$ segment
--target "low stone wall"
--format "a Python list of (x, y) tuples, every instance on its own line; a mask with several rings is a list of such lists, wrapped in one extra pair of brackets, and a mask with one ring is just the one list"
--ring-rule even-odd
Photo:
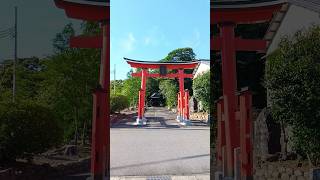
[(310, 170), (304, 165), (300, 167), (294, 167), (297, 163), (293, 161), (286, 161), (282, 162), (267, 162), (263, 163), (256, 167), (255, 166), (254, 175), (254, 179), (259, 180), (271, 180), (275, 179), (288, 180), (306, 180), (315, 179), (313, 178), (312, 177), (312, 170)]

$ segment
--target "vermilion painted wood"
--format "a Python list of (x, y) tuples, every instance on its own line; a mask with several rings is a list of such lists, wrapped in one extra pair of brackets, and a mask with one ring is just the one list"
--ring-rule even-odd
[(189, 90), (185, 90), (185, 100), (184, 98), (185, 102), (185, 119), (190, 120), (189, 117)]
[(179, 85), (180, 101), (180, 107), (181, 117), (184, 118), (184, 113), (185, 115), (184, 108), (185, 110), (185, 105), (184, 96), (185, 98), (184, 89), (185, 91), (184, 86), (184, 69), (180, 69), (178, 70), (179, 80)]
[[(138, 108), (139, 108), (138, 115), (138, 116), (141, 120), (144, 116), (145, 102), (146, 83), (148, 74), (146, 69), (143, 69), (141, 73), (142, 73), (141, 80), (141, 86), (140, 93), (141, 93), (139, 97), (140, 97), (140, 101), (139, 99), (140, 104)], [(140, 115), (139, 113), (140, 111)]]
[(210, 19), (210, 23), (213, 24), (217, 24), (227, 22), (231, 22), (239, 24), (251, 24), (255, 23), (262, 22), (270, 21), (274, 12), (279, 11), (282, 5), (283, 4), (280, 4), (276, 5), (260, 7), (240, 8), (234, 9), (236, 8), (229, 8), (221, 9), (211, 8)]
[(221, 53), (222, 63), (222, 78), (223, 82), (224, 108), (225, 123), (226, 129), (225, 128), (226, 138), (226, 146), (227, 160), (226, 158), (227, 167), (226, 176), (232, 177), (234, 170), (234, 161), (233, 150), (240, 145), (238, 140), (239, 134), (239, 129), (237, 128), (237, 124), (235, 116), (236, 106), (236, 97), (235, 93), (237, 89), (236, 66), (235, 51), (235, 47), (234, 30), (235, 24), (231, 23), (225, 23), (220, 26), (220, 30), (222, 39), (222, 49)]
[[(267, 45), (267, 41), (265, 40), (251, 39), (247, 39), (235, 38), (235, 49), (238, 51), (257, 51), (264, 52), (266, 49)], [(220, 51), (222, 46), (222, 38), (220, 37), (214, 37), (216, 38), (212, 38), (210, 42), (211, 44), (211, 50)]]
[(70, 47), (75, 48), (97, 48), (101, 49), (103, 46), (103, 37), (101, 36), (88, 37), (86, 36), (78, 36), (74, 37), (71, 37), (70, 40)]
[(252, 114), (251, 110), (252, 102), (252, 94), (248, 91), (244, 91), (240, 96), (240, 152), (241, 164), (240, 169), (241, 179), (252, 179), (253, 177), (253, 160), (252, 156), (253, 152), (252, 137), (252, 123), (253, 125), (252, 118)]
[(222, 125), (223, 122), (222, 119), (223, 110), (222, 112), (223, 101), (221, 100), (220, 99), (217, 103), (217, 133), (216, 148), (216, 152), (217, 168), (218, 170), (223, 171), (222, 164), (222, 152), (223, 142), (224, 144), (222, 137), (224, 133), (223, 134), (223, 129), (224, 129)]
[[(147, 77), (158, 78), (178, 78), (181, 76), (177, 74), (168, 74), (164, 76), (161, 75), (157, 73), (149, 73), (148, 72)], [(140, 72), (136, 73), (132, 73), (131, 75), (134, 77), (141, 77), (142, 75), (142, 73)], [(182, 77), (185, 78), (193, 78), (193, 74), (183, 74)]]
[[(241, 114), (242, 112), (238, 110), (238, 99), (235, 95), (237, 87), (235, 62), (236, 64), (235, 53), (237, 51), (265, 51), (266, 47), (266, 42), (262, 40), (247, 40), (234, 37), (234, 28), (236, 24), (253, 24), (259, 22), (266, 22), (271, 20), (274, 12), (279, 11), (282, 5), (281, 3), (276, 5), (273, 5), (257, 7), (243, 8), (211, 8), (210, 17), (210, 25), (218, 24), (220, 29), (220, 37), (211, 38), (210, 46), (210, 50), (221, 51), (222, 68), (223, 100), (223, 107), (220, 103), (221, 110), (223, 108), (223, 113), (219, 111), (217, 116), (222, 120), (218, 127), (218, 149), (217, 160), (221, 163), (221, 170), (225, 170), (224, 175), (228, 177), (233, 177), (234, 173), (234, 161), (233, 150), (240, 145), (239, 131), (251, 131), (253, 127), (248, 127), (244, 128), (244, 124), (240, 124)], [(249, 152), (248, 151), (252, 150), (252, 145), (245, 144), (247, 149), (242, 149), (241, 162), (246, 164), (246, 177), (252, 175), (252, 169), (248, 171), (248, 167), (252, 167), (252, 162), (246, 161), (244, 160), (249, 157), (252, 159), (252, 153), (247, 153), (246, 158), (243, 151)], [(225, 146), (222, 146), (223, 139), (223, 135), (225, 135)], [(250, 122), (251, 117), (247, 117), (246, 123)], [(242, 169), (241, 174), (245, 173)], [(225, 152), (221, 150), (225, 148)], [(240, 147), (243, 148), (243, 143)], [(248, 136), (251, 134), (245, 134)]]
[(198, 64), (198, 62), (180, 63), (166, 63), (168, 64), (162, 63), (153, 63), (147, 62), (149, 63), (143, 62), (127, 61), (127, 62), (131, 67), (136, 68), (141, 68), (154, 69), (158, 69), (161, 67), (159, 66), (164, 66), (168, 69), (194, 69)]
[(105, 177), (109, 178), (110, 174), (110, 115), (109, 117), (110, 111), (109, 101), (110, 99), (110, 62), (110, 45), (109, 41), (110, 37), (110, 28), (109, 24), (103, 24), (103, 37), (101, 53), (101, 60), (99, 74), (100, 72), (99, 80), (100, 88), (99, 86), (94, 96), (95, 100), (94, 101), (93, 122), (95, 122), (92, 127), (92, 142), (93, 142), (91, 150), (91, 172), (94, 179), (104, 179)]
[(178, 105), (177, 106), (178, 110), (177, 108), (177, 113), (179, 117), (183, 117), (182, 116), (181, 112), (182, 114), (181, 109), (181, 95), (179, 91), (177, 94), (177, 101), (178, 99), (177, 103)]
[(104, 6), (88, 5), (71, 2), (69, 2), (61, 0), (55, 0), (55, 3), (58, 8), (64, 9), (67, 16), (72, 18), (90, 21), (100, 21), (110, 19), (110, 10), (109, 6)]
[[(125, 58), (127, 62), (131, 67), (136, 68), (143, 68), (142, 72), (132, 73), (131, 75), (134, 77), (141, 77), (143, 80), (143, 77), (147, 78), (148, 77), (169, 78), (178, 78), (179, 80), (179, 85), (178, 106), (178, 115), (181, 117), (186, 118), (187, 115), (190, 116), (185, 112), (186, 110), (186, 103), (184, 99), (185, 99), (184, 81), (185, 78), (193, 78), (193, 74), (186, 74), (184, 73), (184, 69), (194, 69), (198, 64), (198, 62), (170, 62), (166, 63), (160, 62), (151, 62), (131, 60)], [(149, 73), (148, 74), (147, 69), (158, 69), (162, 66), (164, 66), (168, 69), (178, 69), (178, 73), (172, 73), (164, 75), (160, 75), (159, 73)], [(145, 91), (141, 91), (141, 93), (139, 92), (138, 116), (138, 118), (143, 118), (144, 109)], [(145, 89), (145, 85), (146, 79), (145, 82), (141, 81), (141, 90), (143, 86)]]

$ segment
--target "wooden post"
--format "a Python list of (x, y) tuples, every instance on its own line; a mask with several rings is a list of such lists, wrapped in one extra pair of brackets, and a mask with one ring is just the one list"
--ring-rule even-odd
[(110, 41), (110, 27), (109, 23), (104, 22), (106, 23), (102, 23), (103, 35), (103, 47), (101, 50), (100, 76), (99, 79), (100, 86), (95, 91), (93, 97), (93, 111), (92, 134), (92, 138), (91, 161), (91, 172), (95, 180), (101, 180), (107, 178), (109, 179), (110, 174), (110, 146), (109, 148), (110, 140), (110, 108), (109, 104), (110, 94), (110, 47), (109, 39)]
[(240, 98), (240, 164), (240, 170), (241, 180), (252, 180), (253, 178), (253, 149), (252, 140), (253, 136), (252, 121), (252, 114), (251, 110), (252, 102), (252, 96), (251, 94), (248, 90), (241, 93)]
[(184, 71), (183, 69), (179, 69), (178, 71), (179, 81), (179, 85), (180, 101), (180, 111), (181, 117), (180, 117), (183, 122), (184, 119), (184, 106), (185, 108), (184, 101), (184, 76), (183, 78)]
[(226, 146), (227, 160), (226, 158), (227, 168), (226, 177), (234, 177), (234, 149), (240, 145), (238, 140), (239, 136), (238, 130), (236, 127), (235, 110), (236, 112), (236, 95), (235, 95), (237, 87), (236, 70), (235, 45), (235, 37), (234, 30), (235, 24), (231, 23), (224, 23), (220, 25), (220, 33), (222, 40), (222, 47), (221, 51), (222, 67), (223, 90), (224, 106), (225, 123), (226, 129)]

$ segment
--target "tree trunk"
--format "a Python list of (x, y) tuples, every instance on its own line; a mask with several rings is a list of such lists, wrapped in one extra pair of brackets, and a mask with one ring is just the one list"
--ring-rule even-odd
[(75, 123), (74, 121), (75, 125), (75, 135), (74, 133), (75, 138), (74, 136), (75, 142), (76, 147), (78, 143), (78, 109), (76, 106), (74, 109), (74, 114), (75, 112), (74, 116), (75, 115), (74, 119)]
[(280, 149), (282, 149), (282, 159), (285, 160), (287, 159), (287, 148), (288, 138), (287, 138), (285, 126), (283, 121), (281, 121), (281, 128), (283, 137), (283, 141), (284, 147)]
[(81, 146), (82, 144), (82, 146), (85, 145), (85, 137), (86, 125), (87, 119), (85, 119), (85, 121), (83, 123), (82, 138)]

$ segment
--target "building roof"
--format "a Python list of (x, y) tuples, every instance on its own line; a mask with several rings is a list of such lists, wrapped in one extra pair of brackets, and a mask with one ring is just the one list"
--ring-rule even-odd
[(282, 22), (286, 15), (288, 10), (289, 10), (290, 5), (294, 5), (302, 7), (311, 10), (309, 11), (314, 11), (320, 13), (320, 1), (318, 0), (285, 0), (286, 3), (282, 5), (282, 6), (281, 10), (277, 12), (277, 13), (273, 18), (267, 31), (264, 38), (268, 42), (267, 45), (268, 45), (267, 48), (268, 49), (274, 38), (277, 32), (280, 27)]
[(89, 5), (102, 6), (109, 6), (110, 0), (61, 0), (63, 1), (72, 3), (81, 4)]
[(165, 66), (169, 69), (177, 69), (181, 68), (188, 69), (192, 69), (196, 67), (199, 63), (198, 61), (187, 61), (189, 62), (183, 61), (168, 62), (158, 61), (147, 61), (135, 60), (124, 57), (124, 61), (125, 59), (129, 65), (134, 68), (147, 68), (156, 69), (160, 67), (161, 66)]
[(211, 0), (210, 3), (211, 8), (244, 8), (257, 7), (274, 5), (279, 4), (284, 2), (284, 0)]
[(299, 6), (306, 8), (313, 11), (320, 12), (320, 1), (318, 0), (287, 0), (289, 3)]

